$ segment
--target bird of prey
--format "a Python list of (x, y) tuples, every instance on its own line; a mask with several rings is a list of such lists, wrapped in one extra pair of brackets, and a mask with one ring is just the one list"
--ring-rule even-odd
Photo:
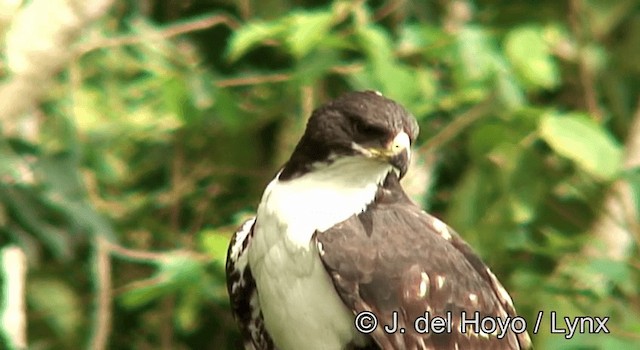
[[(478, 329), (472, 318), (507, 323), (518, 317), (508, 293), (489, 269), (455, 231), (438, 219), (421, 210), (405, 193), (399, 182), (407, 171), (411, 153), (410, 147), (418, 135), (418, 123), (405, 108), (377, 92), (365, 91), (348, 93), (313, 111), (303, 135), (289, 159), (266, 188), (254, 217), (243, 224), (230, 241), (226, 266), (227, 284), (233, 313), (241, 332), (245, 349), (278, 349), (282, 350), (339, 349), (528, 349), (532, 344), (521, 319), (517, 326), (493, 330), (490, 321)], [(448, 328), (436, 328), (432, 321), (438, 317)]]

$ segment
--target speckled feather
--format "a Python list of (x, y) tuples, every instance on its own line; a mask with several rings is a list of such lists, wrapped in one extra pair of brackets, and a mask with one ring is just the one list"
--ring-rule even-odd
[[(527, 333), (518, 335), (510, 331), (502, 340), (492, 336), (477, 335), (472, 332), (462, 334), (459, 329), (461, 311), (466, 311), (469, 318), (477, 310), (481, 316), (503, 317), (516, 315), (510, 299), (505, 299), (502, 292), (503, 288), (480, 259), (454, 231), (436, 218), (424, 212), (407, 198), (394, 174), (390, 174), (373, 203), (362, 214), (353, 217), (316, 236), (316, 240), (322, 247), (321, 258), (342, 299), (354, 312), (371, 311), (377, 315), (381, 325), (392, 324), (392, 311), (398, 311), (399, 326), (406, 329), (405, 333), (386, 334), (380, 325), (372, 335), (376, 343), (383, 349), (524, 349), (531, 347)], [(412, 331), (415, 318), (423, 315), (428, 310), (431, 316), (443, 316), (450, 310), (453, 317), (453, 332), (440, 334), (419, 334)]]
[(244, 222), (234, 234), (228, 249), (226, 265), (227, 287), (233, 316), (239, 326), (245, 350), (272, 350), (276, 349), (270, 336), (265, 329), (255, 284), (248, 261), (246, 251), (254, 232), (255, 217)]

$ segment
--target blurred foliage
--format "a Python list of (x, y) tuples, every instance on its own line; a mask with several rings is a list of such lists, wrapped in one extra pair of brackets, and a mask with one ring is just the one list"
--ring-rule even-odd
[[(262, 190), (297, 142), (311, 108), (347, 90), (375, 89), (405, 105), (417, 118), (423, 131), (417, 145), (419, 155), (435, 154), (434, 181), (418, 200), (430, 211), (446, 220), (474, 246), (508, 288), (531, 331), (539, 310), (545, 311), (545, 321), (533, 340), (539, 349), (601, 349), (640, 348), (639, 230), (640, 180), (637, 169), (623, 168), (624, 149), (640, 90), (640, 6), (636, 0), (510, 1), (323, 1), (117, 0), (107, 18), (92, 24), (74, 50), (76, 56), (54, 82), (47, 97), (32, 115), (0, 123), (0, 244), (18, 243), (29, 255), (28, 301), (30, 349), (85, 348), (94, 332), (98, 290), (102, 287), (95, 258), (99, 240), (110, 241), (113, 322), (108, 344), (110, 349), (236, 349), (237, 332), (229, 312), (223, 272), (227, 241), (236, 226), (254, 211)], [(583, 260), (580, 254), (593, 239), (591, 226), (602, 214), (605, 195), (615, 181), (624, 181), (632, 187), (637, 208), (627, 229), (635, 239), (625, 260)], [(549, 311), (565, 316), (609, 316), (610, 335), (578, 335), (570, 340), (549, 332)]]

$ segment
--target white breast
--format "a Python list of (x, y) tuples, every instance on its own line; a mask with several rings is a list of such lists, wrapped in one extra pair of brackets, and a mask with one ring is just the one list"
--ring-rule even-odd
[(315, 231), (324, 231), (355, 214), (362, 212), (373, 200), (378, 186), (391, 169), (389, 165), (368, 159), (351, 157), (336, 160), (331, 164), (317, 169), (296, 179), (281, 182), (276, 178), (266, 189), (259, 207), (254, 234), (249, 250), (249, 262), (255, 279), (266, 327), (278, 348), (282, 350), (293, 349), (341, 349), (352, 340), (359, 340), (363, 337), (354, 331), (353, 313), (344, 306), (322, 264), (316, 246), (311, 240)]

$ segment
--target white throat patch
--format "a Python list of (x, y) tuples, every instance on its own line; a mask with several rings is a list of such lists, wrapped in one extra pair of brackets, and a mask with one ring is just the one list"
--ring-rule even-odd
[(308, 248), (312, 234), (316, 231), (324, 231), (355, 214), (362, 212), (374, 199), (378, 186), (393, 168), (389, 165), (376, 160), (368, 159), (361, 157), (344, 157), (335, 159), (332, 163), (319, 165), (310, 172), (298, 178), (285, 181), (273, 180), (265, 190), (257, 215), (276, 216), (282, 222), (287, 224), (290, 241), (301, 248)]

